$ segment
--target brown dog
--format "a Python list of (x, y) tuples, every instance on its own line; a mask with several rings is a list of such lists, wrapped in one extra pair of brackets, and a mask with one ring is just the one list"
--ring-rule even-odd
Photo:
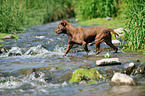
[(111, 35), (110, 31), (114, 33), (114, 34), (119, 36), (114, 30), (110, 29), (107, 28), (102, 26), (98, 26), (87, 28), (77, 28), (70, 24), (66, 21), (61, 21), (59, 25), (58, 24), (58, 28), (54, 31), (58, 34), (63, 33), (68, 35), (68, 44), (64, 55), (66, 55), (73, 46), (74, 44), (78, 44), (83, 46), (88, 56), (88, 51), (89, 53), (87, 46), (87, 44), (95, 40), (96, 48), (96, 54), (100, 53), (101, 51), (100, 47), (100, 43), (103, 41), (107, 43), (106, 44), (113, 48), (115, 51), (116, 53), (118, 49), (118, 48), (113, 45), (111, 39)]

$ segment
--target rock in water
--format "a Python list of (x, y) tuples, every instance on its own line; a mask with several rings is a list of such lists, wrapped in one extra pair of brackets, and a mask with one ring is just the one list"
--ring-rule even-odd
[(118, 73), (115, 73), (111, 79), (111, 84), (119, 85), (124, 84), (135, 85), (136, 84), (134, 80), (132, 80), (134, 79), (129, 76), (125, 74), (123, 74), (116, 72)]
[(110, 58), (108, 59), (104, 59), (98, 60), (96, 61), (96, 65), (101, 66), (114, 65), (120, 65), (121, 63), (119, 60), (119, 58)]
[(124, 73), (128, 75), (130, 75), (136, 67), (134, 63), (135, 62), (131, 62), (131, 63), (125, 65), (124, 67), (127, 67), (124, 69)]
[(132, 74), (145, 74), (145, 65), (141, 65), (134, 71), (136, 72)]
[(69, 83), (78, 83), (79, 81), (79, 85), (80, 84), (85, 81), (85, 82), (89, 84), (98, 82), (99, 81), (105, 79), (105, 77), (104, 76), (100, 74), (98, 70), (95, 69), (97, 68), (93, 68), (87, 69), (81, 68), (79, 69), (78, 69), (74, 71), (70, 80)]
[(122, 43), (118, 40), (112, 40), (112, 43), (115, 44), (119, 44)]
[(11, 34), (9, 35), (2, 38), (3, 39), (14, 39), (15, 37), (15, 36)]

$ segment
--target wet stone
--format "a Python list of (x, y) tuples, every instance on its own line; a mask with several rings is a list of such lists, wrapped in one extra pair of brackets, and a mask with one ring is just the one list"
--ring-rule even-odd
[(45, 80), (48, 84), (52, 79), (52, 77), (48, 76), (46, 78), (45, 76)]
[(128, 74), (126, 75), (130, 75), (136, 67), (134, 63), (132, 62), (128, 64), (125, 66), (129, 66), (128, 67), (124, 69), (123, 73)]
[(8, 35), (2, 38), (3, 39), (14, 39), (15, 37), (15, 36), (11, 34), (9, 35)]
[(116, 65), (121, 65), (121, 61), (120, 63), (119, 58), (110, 58), (108, 59), (104, 59), (98, 60), (96, 61), (96, 65), (101, 66)]
[(105, 79), (105, 77), (101, 74), (100, 74), (98, 70), (95, 69), (97, 68), (92, 68), (88, 69), (80, 68), (81, 69), (76, 69), (73, 73), (71, 78), (69, 82), (70, 83), (76, 83), (76, 84), (80, 82), (86, 81), (88, 84), (95, 83), (101, 80)]
[(136, 69), (134, 74), (145, 74), (145, 65), (141, 65)]
[(109, 80), (113, 77), (114, 73), (114, 70), (112, 69), (108, 69), (104, 71), (106, 72), (105, 73), (106, 75)]
[(125, 85), (123, 84), (132, 85), (136, 85), (137, 83), (138, 82), (134, 81), (134, 79), (129, 76), (128, 75), (116, 72), (111, 79), (111, 80), (110, 84), (113, 85)]

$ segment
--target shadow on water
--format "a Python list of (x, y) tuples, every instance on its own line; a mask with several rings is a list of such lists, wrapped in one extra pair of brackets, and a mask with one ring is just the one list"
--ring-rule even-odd
[[(113, 50), (106, 45), (102, 43), (101, 46), (102, 51), (99, 55), (95, 56), (95, 45), (89, 46), (90, 52), (88, 58), (84, 50), (81, 46), (76, 46), (69, 52), (67, 56), (63, 56), (65, 49), (67, 45), (67, 36), (63, 34), (58, 35), (54, 31), (57, 27), (60, 21), (56, 21), (45, 25), (30, 27), (24, 32), (18, 34), (19, 38), (17, 39), (5, 40), (5, 42), (2, 42), (4, 46), (2, 46), (8, 50), (6, 53), (0, 55), (0, 95), (39, 95), (68, 96), (66, 95), (84, 96), (95, 95), (100, 96), (104, 95), (104, 96), (133, 95), (140, 95), (144, 94), (143, 88), (141, 89), (126, 85), (124, 86), (110, 86), (107, 81), (101, 81), (97, 83), (93, 84), (71, 85), (68, 83), (74, 70), (80, 68), (91, 68), (97, 65), (94, 63), (98, 60), (103, 59), (106, 52), (108, 52), (112, 55), (110, 56), (119, 58), (121, 62), (127, 62), (127, 61), (131, 62), (137, 59), (144, 61), (145, 56), (139, 53), (134, 52), (130, 53), (125, 52), (121, 52), (120, 48), (118, 53), (113, 53)], [(76, 27), (81, 25), (73, 24)], [(86, 25), (81, 27), (87, 27)], [(115, 45), (118, 46), (120, 45)]]

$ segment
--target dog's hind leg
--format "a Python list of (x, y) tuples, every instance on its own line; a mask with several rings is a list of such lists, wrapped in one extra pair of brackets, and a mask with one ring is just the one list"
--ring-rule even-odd
[(115, 51), (116, 54), (118, 50), (118, 48), (112, 44), (111, 39), (105, 39), (104, 42), (105, 40), (106, 44), (113, 48)]
[(96, 55), (100, 53), (101, 51), (100, 44), (103, 40), (104, 39), (100, 38), (100, 36), (98, 36), (95, 38), (96, 50)]

